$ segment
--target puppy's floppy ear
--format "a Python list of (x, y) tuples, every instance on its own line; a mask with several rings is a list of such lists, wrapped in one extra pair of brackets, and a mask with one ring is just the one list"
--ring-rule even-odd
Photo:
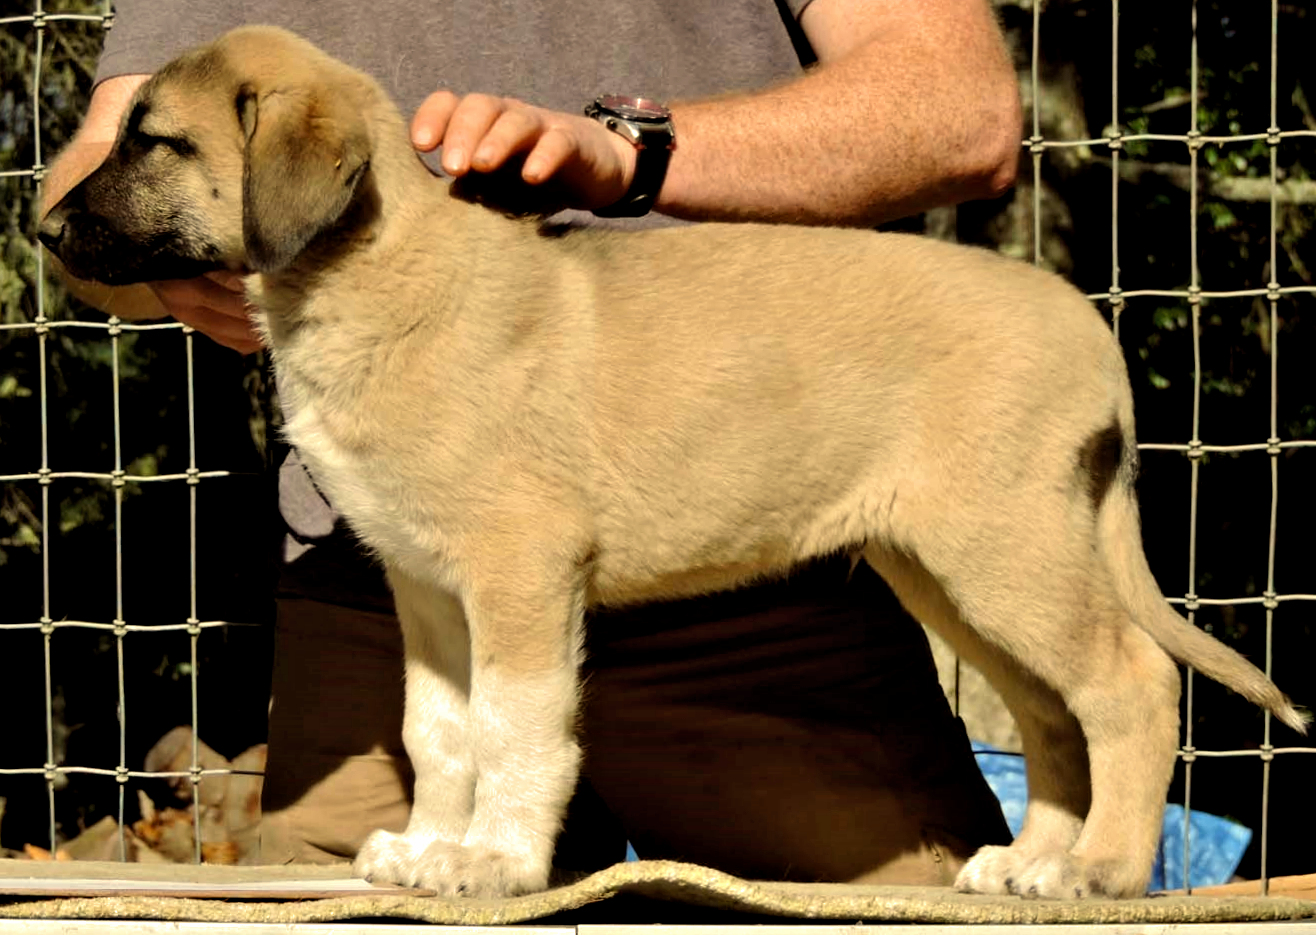
[(248, 268), (265, 273), (288, 266), (316, 235), (333, 225), (348, 207), (369, 161), (369, 141), (365, 120), (345, 99), (303, 87), (259, 92), (244, 85), (235, 102), (245, 141), (243, 181), (243, 235)]

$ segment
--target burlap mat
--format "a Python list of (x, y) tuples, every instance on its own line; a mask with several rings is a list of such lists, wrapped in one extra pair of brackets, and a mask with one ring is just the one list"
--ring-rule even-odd
[(595, 903), (593, 918), (607, 917), (607, 901), (639, 896), (711, 909), (795, 919), (943, 923), (1060, 923), (1153, 924), (1264, 921), (1316, 918), (1316, 901), (1289, 898), (1165, 896), (1123, 901), (1059, 902), (962, 895), (943, 888), (750, 882), (694, 865), (655, 861), (622, 864), (543, 893), (503, 900), (450, 900), (430, 896), (370, 894), (274, 900), (257, 896), (206, 899), (139, 895), (50, 898), (41, 894), (14, 895), (34, 878), (76, 893), (78, 880), (121, 881), (126, 888), (150, 886), (152, 880), (203, 886), (304, 886), (308, 891), (346, 884), (346, 868), (181, 866), (0, 861), (0, 900), (0, 918), (107, 919), (283, 923), (367, 919), (393, 919), (468, 925), (521, 923), (559, 917)]

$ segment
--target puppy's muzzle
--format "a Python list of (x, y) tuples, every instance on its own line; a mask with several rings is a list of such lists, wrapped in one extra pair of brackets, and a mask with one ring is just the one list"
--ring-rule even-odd
[(126, 252), (123, 236), (104, 218), (89, 212), (79, 203), (80, 185), (51, 210), (41, 222), (38, 231), (38, 240), (60, 260), (71, 274), (79, 278), (107, 282)]
[(39, 226), (37, 239), (63, 263), (68, 273), (77, 278), (109, 285), (123, 285), (154, 280), (190, 278), (223, 267), (212, 250), (195, 250), (177, 233), (165, 229), (148, 237), (133, 236), (120, 229), (113, 220), (84, 207), (81, 187), (77, 187), (48, 213)]
[(61, 248), (67, 228), (66, 220), (63, 215), (53, 212), (42, 220), (38, 233), (38, 238), (43, 245), (57, 256), (61, 256)]

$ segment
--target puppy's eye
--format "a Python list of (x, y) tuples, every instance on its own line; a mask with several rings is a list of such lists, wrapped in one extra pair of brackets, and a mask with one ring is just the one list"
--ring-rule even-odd
[(184, 136), (178, 134), (154, 133), (145, 126), (150, 110), (145, 101), (138, 101), (133, 107), (126, 122), (124, 133), (125, 138), (130, 144), (143, 151), (148, 151), (157, 147), (163, 147), (180, 156), (190, 156), (196, 153), (196, 147)]
[(168, 149), (177, 155), (187, 157), (195, 154), (196, 150), (195, 146), (186, 138), (177, 136), (154, 135), (146, 133), (139, 133), (137, 139), (142, 148), (148, 149), (160, 146)]

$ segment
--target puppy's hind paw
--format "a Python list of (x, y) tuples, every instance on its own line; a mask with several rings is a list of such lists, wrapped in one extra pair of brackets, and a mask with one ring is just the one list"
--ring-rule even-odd
[(1011, 894), (1027, 898), (1058, 899), (1070, 900), (1107, 897), (1126, 898), (1142, 896), (1146, 889), (1146, 881), (1130, 879), (1123, 867), (1112, 862), (1088, 862), (1068, 852), (1054, 852), (1032, 855), (1017, 852), (1012, 847), (983, 847), (967, 862), (956, 879), (955, 887), (960, 893)]
[(441, 896), (490, 899), (515, 896), (547, 889), (549, 863), (515, 856), (488, 849), (472, 847), (441, 841), (415, 843), (403, 835), (377, 831), (368, 837), (353, 865), (354, 874), (375, 882), (389, 882), (432, 890)]

